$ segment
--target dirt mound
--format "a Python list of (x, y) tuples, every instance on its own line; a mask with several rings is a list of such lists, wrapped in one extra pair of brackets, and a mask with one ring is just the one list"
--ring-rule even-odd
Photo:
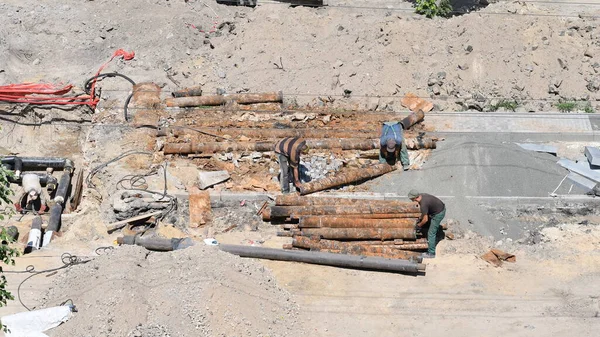
[(71, 298), (79, 311), (70, 321), (53, 331), (52, 336), (237, 336), (288, 336), (300, 334), (296, 326), (297, 308), (288, 293), (278, 287), (270, 273), (260, 264), (222, 252), (214, 247), (198, 246), (180, 251), (165, 253), (150, 252), (142, 248), (133, 246), (123, 246), (86, 264), (74, 266), (64, 272), (45, 296), (49, 306)]

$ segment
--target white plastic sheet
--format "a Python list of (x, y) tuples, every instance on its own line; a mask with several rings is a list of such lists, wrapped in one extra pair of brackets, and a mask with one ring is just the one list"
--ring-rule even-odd
[(24, 312), (2, 317), (1, 320), (2, 324), (6, 325), (10, 332), (6, 333), (6, 337), (48, 337), (43, 332), (56, 327), (71, 318), (72, 316), (71, 306), (66, 305)]

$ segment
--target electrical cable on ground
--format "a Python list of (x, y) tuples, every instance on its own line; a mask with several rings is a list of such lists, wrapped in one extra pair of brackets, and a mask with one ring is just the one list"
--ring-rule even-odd
[[(92, 259), (83, 260), (78, 256), (65, 252), (60, 257), (63, 264), (62, 266), (54, 268), (44, 270), (36, 271), (34, 265), (29, 265), (22, 271), (3, 271), (3, 273), (21, 274), (22, 273), (31, 273), (31, 275), (24, 279), (19, 285), (17, 289), (17, 296), (20, 303), (23, 307), (29, 311), (32, 310), (24, 304), (21, 298), (20, 290), (24, 283), (33, 277), (40, 274), (55, 272), (59, 270), (74, 266), (75, 265), (84, 264), (88, 262), (92, 261)], [(98, 255), (102, 255), (111, 251), (115, 248), (111, 246), (104, 246), (96, 248), (95, 253)], [(73, 306), (73, 301), (70, 299), (68, 299), (59, 305), (65, 305), (69, 300)]]
[[(92, 77), (85, 81), (84, 88), (85, 92), (89, 95), (91, 95), (94, 86), (97, 80), (101, 80), (105, 78), (115, 77), (119, 77), (123, 78), (132, 84), (133, 87), (137, 84), (132, 79), (125, 75), (115, 72), (110, 73), (100, 73)], [(124, 104), (123, 111), (124, 109), (124, 117), (125, 121), (128, 121), (128, 106), (133, 96), (133, 91), (127, 98)]]
[(93, 168), (88, 174), (86, 178), (86, 183), (89, 187), (94, 188), (95, 188), (95, 184), (91, 180), (95, 174), (96, 174), (101, 170), (110, 164), (120, 160), (128, 156), (136, 154), (153, 155), (153, 153), (145, 151), (139, 151), (133, 150), (124, 153), (108, 161)]

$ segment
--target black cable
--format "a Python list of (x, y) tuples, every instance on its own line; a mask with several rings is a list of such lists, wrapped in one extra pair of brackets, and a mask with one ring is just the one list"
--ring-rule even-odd
[[(78, 257), (69, 253), (64, 253), (61, 255), (61, 259), (63, 266), (46, 270), (36, 271), (34, 266), (30, 265), (26, 267), (25, 271), (20, 271), (12, 272), (8, 271), (5, 273), (33, 273), (23, 280), (18, 286), (17, 291), (18, 299), (22, 306), (31, 312), (31, 309), (24, 304), (21, 298), (21, 288), (24, 283), (33, 277), (40, 274), (53, 272), (70, 267), (75, 265), (82, 264), (86, 263), (91, 261), (91, 259), (87, 260), (82, 260)], [(64, 302), (65, 304), (68, 300)]]
[[(92, 95), (91, 91), (92, 81), (96, 80), (96, 84), (100, 80), (109, 77), (119, 77), (123, 78), (128, 81), (134, 86), (136, 85), (135, 81), (125, 75), (118, 73), (114, 72), (112, 73), (104, 73), (96, 75), (90, 78), (85, 82), (84, 86), (84, 90), (88, 95)], [(133, 96), (132, 92), (127, 98), (124, 104), (124, 115), (125, 121), (128, 121), (128, 106)]]
[(86, 179), (86, 184), (90, 187), (94, 188), (95, 186), (91, 180), (95, 174), (96, 174), (102, 169), (112, 163), (122, 159), (130, 155), (137, 154), (153, 155), (153, 153), (144, 151), (137, 151), (133, 150), (124, 153), (104, 163), (93, 168), (87, 176)]

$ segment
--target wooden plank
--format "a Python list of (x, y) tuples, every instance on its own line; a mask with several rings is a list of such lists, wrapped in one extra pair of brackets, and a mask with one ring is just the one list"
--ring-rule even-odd
[(141, 215), (140, 215), (107, 225), (107, 231), (110, 232), (114, 230), (119, 229), (126, 226), (129, 223), (145, 219), (162, 214), (162, 211), (156, 211), (154, 212)]

